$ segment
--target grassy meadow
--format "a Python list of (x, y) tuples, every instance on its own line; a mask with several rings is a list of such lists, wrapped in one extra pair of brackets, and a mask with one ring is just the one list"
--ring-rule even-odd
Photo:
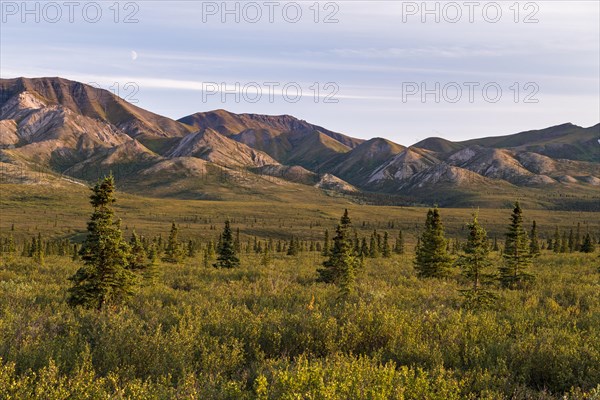
[[(239, 228), (242, 239), (287, 239), (295, 235), (304, 240), (322, 240), (325, 228), (332, 233), (344, 209), (348, 209), (354, 225), (360, 236), (369, 235), (373, 230), (388, 231), (392, 239), (402, 229), (407, 245), (414, 244), (423, 227), (427, 208), (417, 207), (377, 206), (357, 204), (343, 197), (328, 196), (317, 190), (313, 193), (305, 190), (282, 190), (272, 200), (258, 196), (247, 199), (221, 201), (189, 200), (143, 197), (121, 192), (117, 192), (116, 214), (122, 221), (122, 228), (127, 238), (133, 230), (148, 237), (161, 234), (165, 238), (173, 221), (180, 226), (180, 239), (216, 239), (225, 219), (230, 219), (235, 229)], [(1, 189), (0, 204), (2, 210), (0, 218), (0, 235), (12, 234), (17, 241), (27, 239), (39, 233), (46, 237), (71, 239), (79, 242), (86, 231), (86, 223), (91, 212), (89, 201), (89, 190), (85, 187), (56, 187), (44, 185), (20, 185), (4, 184)], [(509, 219), (514, 199), (505, 201), (505, 208), (443, 208), (442, 215), (447, 235), (452, 238), (465, 239), (466, 232), (465, 227), (473, 212), (478, 210), (480, 223), (485, 227), (490, 238), (503, 239)], [(577, 223), (581, 224), (581, 233), (589, 232), (600, 237), (600, 212), (564, 211), (550, 211), (542, 209), (529, 209), (524, 201), (524, 222), (527, 229), (535, 219), (541, 238), (551, 237), (557, 225), (561, 233), (576, 228)]]
[[(81, 240), (90, 211), (87, 189), (65, 191), (2, 185), (0, 236), (12, 235), (18, 245), (15, 254), (3, 254), (0, 264), (0, 399), (440, 399), (596, 399), (600, 397), (600, 252), (556, 254), (546, 250), (533, 262), (534, 284), (523, 290), (490, 289), (499, 297), (490, 309), (466, 310), (459, 290), (469, 286), (456, 268), (448, 279), (417, 279), (413, 265), (413, 247), (428, 210), (414, 207), (381, 207), (353, 204), (343, 198), (323, 196), (299, 201), (305, 194), (290, 193), (276, 201), (223, 202), (152, 199), (119, 193), (116, 211), (127, 238), (133, 229), (144, 236), (167, 235), (172, 221), (179, 225), (180, 241), (216, 239), (226, 217), (240, 233), (243, 244), (253, 239), (289, 240), (293, 235), (304, 240), (322, 240), (324, 228), (332, 233), (343, 209), (347, 208), (360, 237), (368, 235), (374, 230), (390, 232), (391, 246), (400, 228), (406, 239), (406, 253), (388, 258), (366, 258), (353, 296), (341, 300), (336, 286), (316, 282), (316, 269), (325, 258), (317, 251), (302, 251), (297, 257), (274, 252), (267, 261), (259, 254), (242, 251), (240, 268), (225, 270), (205, 265), (201, 252), (178, 263), (156, 262), (156, 277), (144, 284), (126, 306), (99, 311), (68, 307), (66, 300), (69, 278), (82, 263), (67, 256), (47, 255), (42, 264), (20, 254), (19, 244), (40, 233), (46, 239)], [(552, 235), (557, 225), (562, 233), (581, 223), (581, 230), (598, 236), (600, 214), (524, 209), (526, 227), (536, 219), (542, 240)], [(464, 241), (471, 209), (440, 209), (449, 238)], [(506, 209), (481, 209), (479, 222), (501, 242), (511, 213), (508, 203)], [(500, 252), (491, 252), (495, 265), (502, 263)]]

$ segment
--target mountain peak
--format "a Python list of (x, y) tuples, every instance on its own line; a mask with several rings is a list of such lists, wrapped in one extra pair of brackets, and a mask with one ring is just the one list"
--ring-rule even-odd
[[(141, 189), (148, 185), (149, 175), (158, 174), (152, 182), (160, 184), (160, 193), (183, 193), (188, 190), (198, 192), (198, 176), (209, 181), (216, 192), (223, 190), (222, 179), (232, 179), (227, 187), (234, 193), (258, 190), (254, 183), (263, 175), (271, 176), (277, 185), (299, 184), (346, 192), (363, 190), (368, 199), (369, 192), (429, 201), (433, 197), (447, 200), (446, 204), (462, 199), (497, 198), (516, 189), (537, 198), (546, 189), (553, 194), (538, 202), (549, 206), (565, 201), (554, 194), (562, 187), (592, 208), (597, 208), (597, 188), (600, 181), (600, 159), (598, 148), (600, 124), (585, 129), (570, 123), (509, 135), (454, 142), (438, 137), (427, 138), (408, 148), (381, 137), (362, 140), (329, 130), (289, 115), (238, 114), (222, 109), (196, 113), (175, 121), (136, 107), (109, 92), (62, 78), (0, 78), (0, 157), (4, 160), (16, 160), (84, 179), (96, 179), (99, 174), (112, 170), (120, 174), (118, 179), (131, 179)], [(203, 199), (215, 195), (201, 190)], [(221, 178), (206, 177), (216, 171)]]
[(130, 137), (180, 137), (192, 131), (188, 127), (170, 119), (150, 112), (135, 106), (115, 95), (109, 91), (78, 82), (58, 77), (30, 78), (21, 77), (12, 79), (0, 79), (0, 108), (12, 98), (26, 92), (33, 94), (48, 106), (60, 106), (75, 113), (111, 124), (127, 133)]
[(459, 144), (440, 137), (431, 137), (423, 140), (411, 146), (412, 147), (424, 149), (432, 151), (438, 153), (446, 153), (456, 151), (463, 147)]
[(195, 133), (187, 135), (173, 148), (166, 153), (167, 157), (173, 158), (178, 157), (197, 157), (216, 164), (229, 167), (261, 167), (267, 165), (278, 165), (278, 162), (266, 154), (251, 148), (243, 144), (226, 137), (211, 129), (205, 129)]

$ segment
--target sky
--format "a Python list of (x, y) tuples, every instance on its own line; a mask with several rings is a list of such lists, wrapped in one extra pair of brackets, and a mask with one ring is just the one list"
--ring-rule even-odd
[(569, 122), (586, 127), (600, 123), (600, 2), (596, 1), (426, 1), (203, 1), (163, 1), (29, 2), (0, 1), (0, 78), (58, 76), (105, 88), (143, 108), (176, 119), (197, 112), (222, 108), (237, 113), (286, 114), (359, 138), (384, 137), (407, 146), (432, 135), (457, 140), (515, 133)]

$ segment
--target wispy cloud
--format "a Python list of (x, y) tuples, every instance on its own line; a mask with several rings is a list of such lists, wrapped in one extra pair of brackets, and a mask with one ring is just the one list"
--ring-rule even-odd
[[(400, 2), (380, 1), (339, 2), (338, 24), (315, 24), (311, 17), (298, 24), (279, 22), (273, 24), (221, 23), (218, 19), (204, 25), (199, 18), (200, 4), (190, 2), (142, 2), (138, 23), (125, 26), (108, 20), (101, 24), (23, 24), (17, 19), (3, 25), (0, 40), (0, 76), (60, 76), (85, 82), (95, 82), (107, 87), (115, 82), (139, 84), (144, 105), (159, 113), (176, 116), (214, 106), (238, 111), (293, 114), (359, 136), (379, 136), (405, 130), (428, 132), (435, 128), (450, 135), (480, 135), (485, 122), (493, 130), (485, 134), (507, 133), (517, 124), (533, 128), (557, 122), (570, 121), (584, 125), (592, 125), (600, 120), (599, 102), (600, 94), (600, 29), (598, 22), (600, 2), (540, 1), (539, 24), (515, 24), (510, 14), (499, 24), (479, 23), (475, 24), (421, 23), (419, 17), (402, 24)], [(408, 82), (431, 84), (453, 82), (500, 82), (505, 88), (507, 102), (512, 83), (537, 82), (543, 103), (534, 106), (516, 103), (460, 105), (440, 104), (430, 101), (408, 105), (402, 102), (401, 84)], [(235, 82), (243, 84), (254, 81), (297, 82), (305, 87), (315, 83), (334, 82), (339, 85), (338, 103), (325, 105), (310, 99), (294, 104), (282, 102), (275, 104), (225, 103), (218, 100), (206, 104), (198, 101), (198, 96), (212, 81), (221, 84), (216, 91), (236, 91)], [(139, 55), (135, 60), (130, 56), (133, 50)], [(322, 99), (327, 93), (318, 93), (316, 99)], [(274, 95), (281, 96), (281, 87)]]

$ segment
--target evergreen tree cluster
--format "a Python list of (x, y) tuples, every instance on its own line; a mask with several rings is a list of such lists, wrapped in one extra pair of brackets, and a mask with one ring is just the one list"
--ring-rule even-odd
[(468, 237), (462, 253), (457, 260), (455, 264), (461, 268), (462, 274), (466, 279), (472, 283), (471, 289), (460, 290), (465, 299), (465, 303), (468, 308), (474, 308), (485, 307), (491, 305), (495, 299), (495, 295), (491, 291), (487, 289), (493, 281), (493, 275), (489, 270), (492, 264), (490, 257), (490, 248), (486, 230), (479, 224), (477, 214), (475, 213), (471, 222), (467, 225), (468, 231)]
[[(461, 268), (462, 275), (472, 286), (461, 291), (467, 307), (481, 307), (490, 305), (496, 297), (489, 289), (496, 280), (502, 288), (517, 289), (526, 287), (535, 277), (530, 271), (533, 258), (538, 256), (541, 252), (537, 229), (537, 223), (533, 221), (529, 236), (523, 225), (523, 214), (520, 204), (516, 201), (510, 220), (502, 254), (503, 262), (498, 266), (496, 275), (491, 272), (492, 262), (490, 258), (490, 250), (499, 250), (497, 238), (491, 246), (485, 229), (480, 225), (476, 214), (467, 226), (468, 234), (465, 246), (457, 246), (458, 258), (453, 262), (449, 251), (450, 247), (446, 238), (439, 211), (436, 207), (428, 211), (424, 230), (417, 242), (414, 265), (418, 276), (422, 278), (447, 278), (451, 273), (451, 266), (457, 266)], [(593, 248), (593, 241), (586, 235), (580, 249)]]
[(428, 210), (424, 230), (417, 245), (414, 264), (418, 276), (422, 278), (442, 278), (449, 276), (452, 260), (448, 252), (448, 243), (445, 237), (444, 227), (442, 223), (438, 208)]
[[(531, 261), (532, 257), (531, 248), (535, 247), (529, 239), (528, 235), (523, 226), (522, 210), (518, 202), (516, 202), (511, 217), (511, 222), (506, 235), (505, 248), (503, 254), (504, 262), (499, 268), (499, 281), (503, 287), (512, 288), (516, 288), (521, 287), (533, 279), (533, 275), (528, 272), (528, 269), (531, 265)], [(535, 224), (532, 230), (535, 231)]]
[(329, 253), (328, 259), (323, 262), (322, 267), (317, 270), (319, 276), (317, 281), (339, 285), (341, 297), (345, 297), (353, 292), (355, 283), (356, 275), (362, 264), (360, 256), (357, 252), (351, 234), (351, 220), (346, 209), (336, 229), (336, 234), (333, 239), (333, 243)]

